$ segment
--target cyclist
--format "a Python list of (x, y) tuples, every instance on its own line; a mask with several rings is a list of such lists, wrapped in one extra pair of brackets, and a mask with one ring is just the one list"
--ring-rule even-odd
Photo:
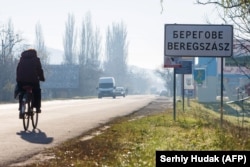
[[(19, 62), (16, 69), (16, 80), (19, 91), (23, 91), (22, 87), (27, 85), (32, 86), (33, 97), (32, 108), (36, 108), (36, 113), (41, 113), (41, 96), (40, 81), (45, 81), (45, 79), (40, 59), (37, 55), (37, 51), (34, 49), (29, 49), (22, 52), (21, 55)], [(21, 106), (22, 98), (23, 97), (19, 96), (19, 117), (21, 120), (23, 116), (20, 111), (21, 111)]]

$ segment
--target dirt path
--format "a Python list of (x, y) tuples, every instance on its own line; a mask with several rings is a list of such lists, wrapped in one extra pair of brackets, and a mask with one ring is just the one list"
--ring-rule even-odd
[(162, 112), (163, 112), (168, 108), (172, 108), (172, 98), (161, 97), (161, 96), (157, 98), (155, 98), (157, 99), (153, 101), (147, 106), (146, 106), (143, 108), (133, 113), (134, 116), (143, 116), (157, 113)]

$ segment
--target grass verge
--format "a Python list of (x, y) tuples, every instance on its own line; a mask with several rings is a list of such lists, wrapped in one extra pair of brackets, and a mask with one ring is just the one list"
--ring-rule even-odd
[(158, 150), (250, 150), (250, 122), (249, 118), (245, 118), (244, 127), (238, 126), (238, 124), (233, 122), (236, 117), (225, 117), (222, 127), (220, 123), (220, 115), (205, 106), (192, 101), (191, 106), (183, 112), (180, 103), (177, 106), (177, 118), (175, 122), (173, 119), (173, 109), (168, 109), (163, 112), (157, 114), (146, 116), (141, 118), (135, 119), (133, 115), (117, 119), (109, 124), (109, 128), (105, 130), (105, 132), (96, 136), (90, 140), (84, 140), (80, 137), (70, 140), (57, 147), (46, 150), (46, 154), (53, 158), (49, 160), (37, 162), (33, 164), (27, 165), (27, 167), (32, 167), (36, 166), (43, 167), (83, 167), (102, 166), (109, 167), (118, 166), (125, 167), (143, 166), (150, 167), (155, 166), (155, 151)]

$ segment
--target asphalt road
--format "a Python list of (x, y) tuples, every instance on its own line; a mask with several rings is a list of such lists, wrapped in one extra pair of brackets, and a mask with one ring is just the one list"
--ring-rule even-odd
[(17, 110), (18, 104), (4, 104), (0, 105), (0, 122), (1, 127), (0, 138), (1, 143), (0, 146), (0, 167), (5, 166), (11, 162), (17, 161), (27, 156), (40, 152), (46, 148), (55, 146), (68, 139), (73, 138), (89, 130), (108, 122), (113, 118), (126, 115), (147, 105), (157, 97), (154, 96), (137, 96), (117, 97), (116, 99), (108, 98), (97, 99), (62, 100), (58, 100), (42, 102), (42, 112), (39, 116), (38, 129), (33, 130), (31, 124), (28, 131), (23, 130), (22, 120), (18, 118), (18, 112)]

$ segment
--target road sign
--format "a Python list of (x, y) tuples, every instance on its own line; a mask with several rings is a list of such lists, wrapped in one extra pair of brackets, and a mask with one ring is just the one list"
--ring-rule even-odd
[(196, 25), (176, 24), (165, 24), (164, 51), (164, 56), (177, 57), (181, 56), (183, 57), (187, 56), (200, 57), (228, 57), (232, 56), (233, 52), (233, 25), (204, 25), (200, 24)]
[(194, 79), (196, 82), (198, 86), (202, 86), (203, 85), (206, 78), (206, 73), (205, 68), (202, 68), (198, 69), (198, 68), (194, 70)]
[(176, 68), (175, 71), (176, 69), (176, 74), (192, 74), (192, 61), (180, 61), (181, 67), (182, 68)]
[(189, 89), (187, 90), (194, 89), (193, 79), (193, 75), (191, 74), (186, 74), (188, 75), (184, 75), (184, 89), (186, 90)]
[(179, 58), (176, 58), (164, 56), (164, 68), (177, 68), (181, 67), (181, 64), (179, 62)]

